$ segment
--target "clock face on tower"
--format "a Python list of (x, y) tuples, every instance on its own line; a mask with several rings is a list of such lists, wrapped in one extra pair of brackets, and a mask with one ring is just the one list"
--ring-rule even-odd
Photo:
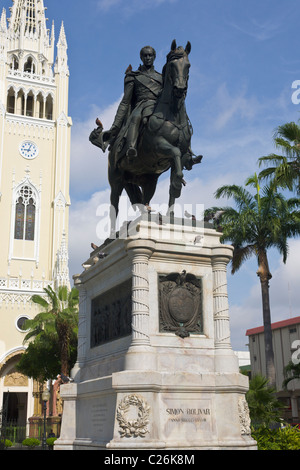
[(34, 159), (38, 154), (38, 148), (36, 144), (34, 142), (30, 141), (23, 141), (20, 145), (19, 149), (20, 153), (24, 158), (29, 159)]

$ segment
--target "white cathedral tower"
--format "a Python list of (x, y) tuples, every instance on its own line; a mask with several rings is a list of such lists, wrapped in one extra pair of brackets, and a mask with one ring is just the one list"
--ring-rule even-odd
[[(32, 384), (15, 371), (14, 364), (24, 350), (22, 324), (26, 318), (31, 318), (38, 312), (31, 301), (32, 294), (41, 293), (44, 286), (69, 283), (67, 247), (68, 234), (70, 147), (71, 119), (68, 115), (68, 97), (69, 75), (66, 34), (62, 23), (55, 49), (54, 23), (50, 31), (47, 27), (46, 9), (43, 0), (12, 0), (9, 19), (3, 8), (0, 24), (0, 247), (0, 411), (5, 392), (14, 390), (11, 384), (15, 384), (15, 392), (30, 398)], [(33, 413), (29, 400), (25, 407), (28, 418)]]

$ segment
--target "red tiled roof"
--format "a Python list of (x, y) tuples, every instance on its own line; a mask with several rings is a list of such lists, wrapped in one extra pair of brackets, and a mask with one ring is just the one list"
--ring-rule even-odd
[[(281, 328), (300, 323), (300, 316), (296, 317), (295, 317), (273, 323), (271, 325), (272, 330)], [(265, 327), (261, 326), (252, 329), (248, 329), (246, 332), (246, 336), (250, 336), (256, 334), (264, 332), (264, 328)]]

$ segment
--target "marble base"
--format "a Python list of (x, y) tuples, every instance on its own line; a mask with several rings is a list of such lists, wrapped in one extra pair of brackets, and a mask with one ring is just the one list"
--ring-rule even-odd
[[(160, 224), (142, 217), (130, 225), (130, 234), (101, 247), (101, 256), (95, 251), (83, 265), (86, 270), (75, 279), (80, 295), (78, 361), (72, 373), (75, 382), (60, 387), (64, 403), (61, 436), (56, 442), (54, 450), (123, 449), (256, 449), (256, 442), (251, 438), (249, 413), (245, 397), (248, 387), (248, 378), (239, 373), (237, 357), (231, 349), (227, 289), (226, 267), (232, 256), (232, 247), (220, 244), (220, 234), (211, 228), (199, 224), (183, 226), (182, 221)], [(131, 325), (130, 332), (127, 320), (129, 314)], [(128, 294), (130, 298), (130, 310), (128, 310)], [(177, 277), (170, 273), (182, 274)]]

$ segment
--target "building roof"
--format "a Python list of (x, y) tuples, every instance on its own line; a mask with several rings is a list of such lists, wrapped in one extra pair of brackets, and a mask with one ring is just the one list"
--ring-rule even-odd
[[(276, 322), (272, 323), (271, 326), (272, 330), (273, 330), (286, 327), (291, 325), (300, 324), (300, 316), (296, 316), (298, 317), (289, 318), (289, 319)], [(264, 326), (254, 328), (246, 330), (246, 336), (250, 336), (256, 334), (262, 333), (264, 330)]]

